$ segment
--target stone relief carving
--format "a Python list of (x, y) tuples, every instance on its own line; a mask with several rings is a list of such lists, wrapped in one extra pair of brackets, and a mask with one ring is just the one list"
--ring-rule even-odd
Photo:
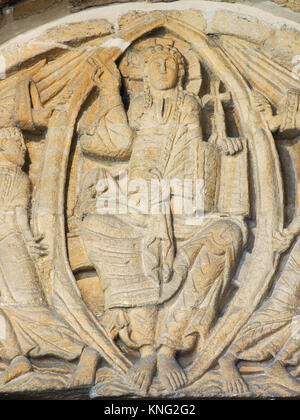
[[(169, 13), (153, 13), (133, 18), (131, 23), (119, 30), (119, 39), (107, 37), (86, 42), (89, 48), (76, 47), (48, 60), (40, 57), (32, 67), (26, 66), (1, 82), (0, 129), (1, 222), (0, 261), (1, 300), (0, 317), (1, 368), (0, 387), (1, 392), (88, 386), (92, 397), (123, 395), (209, 396), (214, 395), (298, 395), (300, 391), (298, 349), (298, 289), (299, 278), (298, 235), (300, 231), (297, 140), (300, 127), (300, 84), (289, 71), (274, 63), (249, 42), (229, 36), (211, 37)], [(287, 142), (294, 147), (295, 182), (292, 187), (288, 183), (280, 147)], [(291, 212), (285, 210), (284, 199), (293, 186), (295, 194)]]
[(1, 376), (2, 386), (16, 377), (24, 375), (31, 371), (32, 367), (30, 361), (48, 356), (54, 357), (68, 361), (74, 361), (81, 358), (78, 367), (71, 380), (70, 384), (77, 385), (85, 385), (90, 383), (94, 376), (99, 353), (85, 345), (77, 334), (47, 306), (33, 261), (48, 254), (41, 242), (43, 237), (33, 237), (28, 221), (28, 209), (30, 197), (30, 182), (26, 173), (22, 171), (26, 149), (21, 131), (14, 127), (2, 128), (0, 133), (1, 145), (0, 169), (1, 173), (1, 244), (2, 248), (1, 257), (1, 326), (4, 333), (1, 337), (1, 360), (9, 364)]

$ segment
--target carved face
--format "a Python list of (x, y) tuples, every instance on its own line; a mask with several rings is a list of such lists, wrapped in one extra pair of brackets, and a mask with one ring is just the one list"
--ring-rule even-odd
[(14, 138), (6, 139), (8, 140), (2, 142), (2, 144), (0, 148), (1, 152), (1, 155), (8, 161), (16, 165), (21, 167), (23, 166), (25, 161), (26, 147), (24, 141), (21, 137), (16, 137), (18, 138)]
[(177, 84), (178, 80), (178, 65), (174, 58), (170, 55), (165, 53), (154, 55), (154, 57), (150, 61), (148, 67), (148, 75), (151, 87), (158, 90), (166, 90), (174, 88)]

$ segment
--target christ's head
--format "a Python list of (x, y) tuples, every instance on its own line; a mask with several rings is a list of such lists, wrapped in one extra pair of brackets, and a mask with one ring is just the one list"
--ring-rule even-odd
[(151, 47), (145, 52), (144, 69), (144, 76), (148, 83), (150, 88), (156, 90), (167, 90), (175, 88), (178, 84), (182, 85), (183, 79), (185, 74), (184, 59), (178, 50), (174, 47), (156, 45), (155, 47)]

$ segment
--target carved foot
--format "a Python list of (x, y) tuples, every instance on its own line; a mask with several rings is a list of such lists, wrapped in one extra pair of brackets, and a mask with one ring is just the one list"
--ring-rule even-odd
[(160, 354), (158, 357), (158, 366), (159, 380), (166, 390), (170, 391), (174, 391), (177, 389), (183, 388), (187, 383), (188, 379), (184, 371), (179, 365), (175, 359), (175, 357), (170, 355)]
[(228, 396), (240, 396), (250, 391), (247, 385), (240, 374), (236, 366), (234, 359), (228, 359), (224, 358), (219, 361), (219, 364), (222, 376), (223, 377), (224, 391)]
[(266, 374), (270, 377), (280, 379), (279, 384), (284, 386), (291, 390), (295, 391), (299, 393), (300, 391), (300, 382), (295, 378), (288, 373), (286, 369), (279, 361), (275, 360), (275, 361), (271, 363), (264, 369)]
[(156, 369), (156, 355), (146, 355), (148, 356), (141, 357), (140, 360), (135, 363), (129, 370), (126, 376), (127, 381), (131, 384), (138, 388), (142, 394), (146, 395), (152, 382)]
[(4, 385), (10, 381), (27, 373), (32, 370), (32, 366), (31, 364), (27, 358), (23, 356), (19, 356), (12, 360), (12, 361), (9, 366), (6, 370), (0, 377), (0, 386)]
[(100, 356), (98, 352), (93, 349), (88, 347), (83, 350), (80, 360), (75, 372), (72, 376), (68, 384), (69, 387), (77, 387), (90, 385), (94, 383), (96, 371)]

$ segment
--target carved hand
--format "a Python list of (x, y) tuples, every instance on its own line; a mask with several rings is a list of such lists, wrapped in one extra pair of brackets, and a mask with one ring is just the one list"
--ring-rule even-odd
[(233, 155), (243, 150), (243, 146), (240, 138), (234, 138), (226, 137), (221, 139), (217, 142), (217, 144), (222, 150), (226, 155)]
[(225, 134), (221, 136), (216, 133), (214, 134), (213, 134), (209, 140), (209, 143), (215, 144), (225, 155), (233, 155), (243, 150), (243, 147), (242, 142), (240, 138), (228, 137)]
[(40, 108), (42, 109), (33, 109), (32, 111), (32, 115), (35, 126), (39, 128), (42, 127), (46, 127), (48, 124), (50, 118), (53, 113), (54, 109), (44, 108)]
[(256, 109), (260, 112), (263, 113), (266, 120), (270, 120), (273, 116), (273, 113), (272, 108), (270, 104), (266, 98), (260, 92), (256, 91), (254, 91), (253, 98), (254, 96), (254, 101)]
[(29, 249), (29, 251), (33, 259), (37, 259), (41, 257), (45, 256), (48, 254), (47, 250), (48, 251), (47, 247), (42, 244), (41, 242), (44, 238), (44, 236), (42, 235), (38, 235), (40, 236), (34, 237), (26, 242)]
[(121, 76), (117, 66), (111, 58), (104, 53), (100, 55), (102, 60), (93, 58), (89, 59), (89, 63), (94, 67), (94, 72), (92, 76), (93, 81), (100, 89), (101, 92), (106, 91), (119, 90), (121, 83)]
[(280, 232), (275, 232), (273, 235), (273, 243), (275, 250), (279, 251), (280, 252), (284, 252), (288, 250), (291, 245), (293, 241), (300, 233), (300, 216), (298, 216), (294, 218), (294, 219), (287, 228)]
[(274, 250), (279, 252), (281, 253), (287, 251), (291, 245), (292, 242), (294, 238), (294, 234), (290, 233), (288, 229), (285, 229), (281, 232), (278, 231), (273, 233), (273, 244)]
[(273, 111), (271, 105), (267, 99), (259, 92), (255, 91), (254, 94), (254, 101), (256, 109), (262, 114), (263, 118), (265, 121), (270, 130), (270, 131), (274, 131), (278, 129), (280, 126), (281, 122), (283, 118), (283, 114), (273, 115)]

